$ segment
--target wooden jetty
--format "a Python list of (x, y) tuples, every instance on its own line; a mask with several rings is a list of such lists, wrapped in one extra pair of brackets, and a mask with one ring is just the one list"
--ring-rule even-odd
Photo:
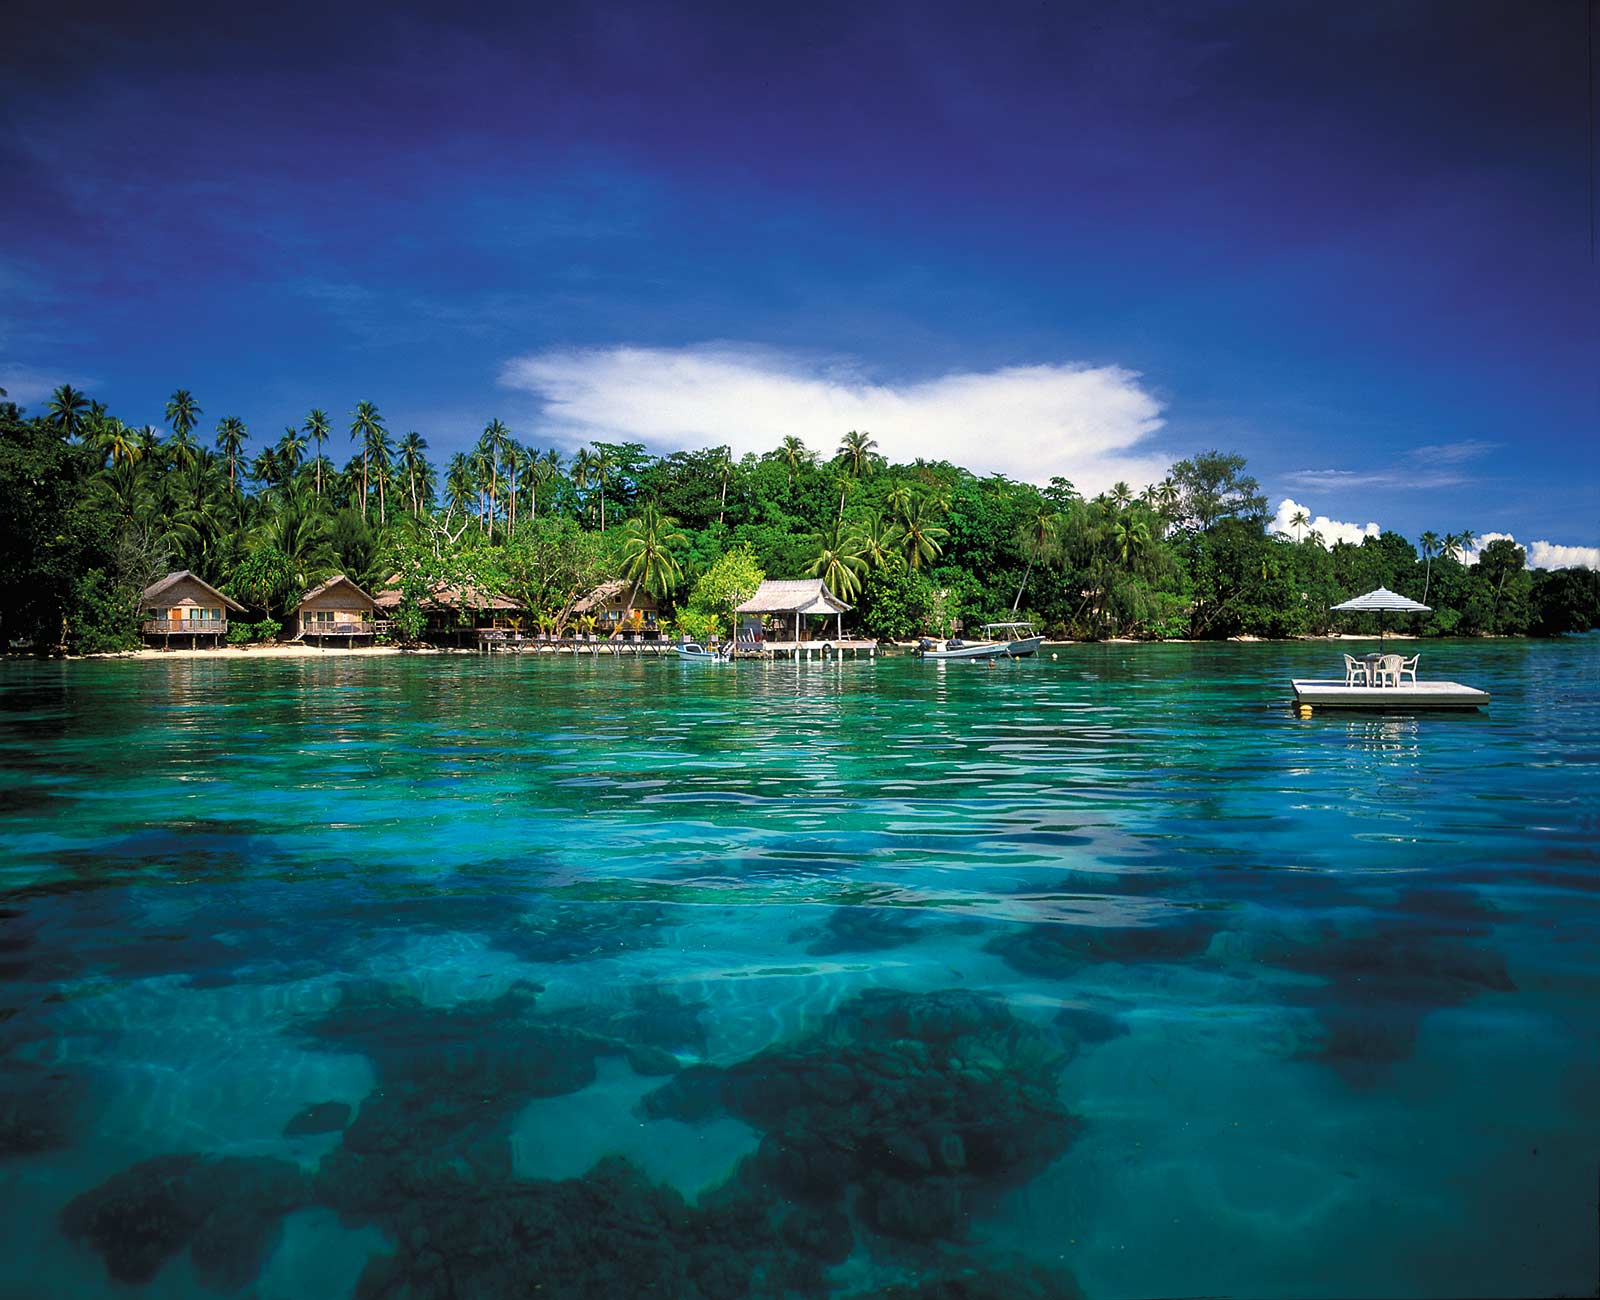
[[(668, 640), (643, 640), (612, 638), (556, 637), (515, 634), (503, 629), (481, 629), (478, 635), (478, 646), (483, 652), (504, 653), (561, 654), (575, 656), (602, 656), (646, 658), (675, 656), (676, 642)], [(731, 658), (773, 660), (777, 659), (810, 660), (813, 656), (823, 659), (842, 659), (845, 655), (875, 658), (879, 643), (874, 640), (834, 637), (803, 641), (739, 641), (733, 648)]]
[(804, 641), (748, 641), (736, 643), (734, 658), (748, 657), (770, 659), (810, 660), (814, 654), (823, 659), (842, 659), (847, 652), (852, 658), (864, 654), (869, 658), (875, 658), (878, 645), (877, 640), (834, 637), (820, 637)]
[(1490, 703), (1490, 696), (1487, 692), (1455, 682), (1445, 681), (1427, 681), (1385, 686), (1351, 685), (1342, 679), (1324, 680), (1297, 680), (1292, 682), (1298, 709), (1326, 708), (1392, 711), (1430, 710), (1441, 709), (1460, 710), (1484, 708)]

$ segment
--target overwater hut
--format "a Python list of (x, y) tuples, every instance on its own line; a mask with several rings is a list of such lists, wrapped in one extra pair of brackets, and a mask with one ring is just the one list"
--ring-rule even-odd
[(601, 584), (576, 603), (572, 611), (577, 615), (592, 615), (596, 620), (596, 630), (600, 635), (635, 634), (651, 639), (659, 633), (659, 604), (656, 598), (638, 584), (618, 579)]
[(339, 573), (307, 592), (291, 615), (290, 637), (322, 645), (337, 644), (352, 646), (364, 639), (368, 645), (374, 643), (376, 631), (376, 601), (347, 576)]
[[(757, 639), (773, 643), (775, 649), (818, 639), (837, 643), (843, 641), (842, 614), (854, 608), (833, 594), (822, 578), (791, 580), (764, 580), (754, 595), (736, 609), (740, 640)], [(815, 635), (807, 620), (812, 616), (834, 617), (835, 626), (830, 637), (825, 620)]]
[(173, 636), (190, 638), (191, 648), (201, 644), (220, 645), (227, 635), (227, 612), (245, 613), (244, 607), (189, 571), (174, 571), (142, 591), (140, 604), (142, 634), (148, 641), (170, 648)]
[[(458, 584), (439, 583), (419, 602), (427, 620), (422, 635), (430, 641), (453, 641), (459, 644), (476, 637), (485, 630), (515, 627), (522, 609), (519, 602), (469, 583)], [(376, 596), (375, 602), (381, 617), (391, 617), (401, 604), (403, 596), (396, 574)]]

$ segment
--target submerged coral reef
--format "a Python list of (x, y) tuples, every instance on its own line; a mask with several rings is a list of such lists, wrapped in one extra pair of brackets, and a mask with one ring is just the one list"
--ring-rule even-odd
[[(646, 1096), (646, 1115), (690, 1120), (732, 1113), (764, 1131), (759, 1149), (694, 1204), (619, 1157), (604, 1158), (581, 1178), (550, 1180), (513, 1177), (509, 1138), (514, 1115), (530, 1099), (574, 1091), (593, 1081), (598, 1055), (644, 1053), (646, 1065), (701, 1040), (698, 1007), (648, 985), (634, 990), (613, 1010), (541, 1016), (536, 986), (520, 985), (491, 1000), (437, 1009), (401, 989), (371, 983), (346, 986), (338, 1003), (304, 1027), (314, 1042), (358, 1049), (373, 1061), (378, 1083), (351, 1120), (340, 1102), (310, 1106), (289, 1123), (293, 1133), (343, 1132), (312, 1178), (285, 1161), (178, 1155), (143, 1161), (74, 1200), (61, 1215), (63, 1231), (95, 1248), (118, 1281), (145, 1283), (187, 1247), (203, 1284), (235, 1290), (257, 1276), (284, 1213), (312, 1203), (332, 1207), (347, 1226), (376, 1225), (394, 1242), (393, 1252), (371, 1259), (356, 1288), (359, 1300), (489, 1300), (537, 1293), (577, 1300), (644, 1293), (670, 1300), (774, 1300), (827, 1295), (830, 1271), (862, 1248), (907, 1282), (883, 1293), (930, 1300), (981, 1300), (998, 1295), (1064, 1300), (1077, 1294), (1069, 1276), (1022, 1265), (1004, 1277), (951, 1271), (948, 1252), (999, 1190), (1035, 1175), (1066, 1148), (1078, 1125), (1056, 1096), (1059, 1071), (1071, 1054), (1059, 1035), (1020, 1020), (999, 1000), (959, 990), (917, 995), (869, 990), (841, 1005), (810, 1031), (726, 1068), (692, 1065)], [(1088, 1037), (1116, 1032), (1094, 1023)]]

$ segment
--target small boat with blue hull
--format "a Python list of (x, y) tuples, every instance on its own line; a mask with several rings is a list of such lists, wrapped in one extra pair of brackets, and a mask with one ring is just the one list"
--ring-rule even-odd
[(717, 651), (709, 650), (699, 643), (686, 641), (675, 647), (679, 659), (689, 662), (710, 663), (729, 663), (729, 657)]

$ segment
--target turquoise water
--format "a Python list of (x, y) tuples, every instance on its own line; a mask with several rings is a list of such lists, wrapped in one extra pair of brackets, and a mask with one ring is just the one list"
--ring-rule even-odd
[(1486, 715), (1290, 717), (1286, 680), (1332, 674), (1337, 649), (1313, 645), (1062, 647), (1058, 659), (988, 666), (910, 661), (717, 666), (500, 657), (118, 662), (0, 666), (0, 1179), (0, 1296), (827, 1296), (1402, 1296), (1590, 1293), (1596, 1275), (1595, 1180), (1600, 1141), (1600, 645), (1593, 640), (1423, 646), (1423, 671), (1490, 689)]

